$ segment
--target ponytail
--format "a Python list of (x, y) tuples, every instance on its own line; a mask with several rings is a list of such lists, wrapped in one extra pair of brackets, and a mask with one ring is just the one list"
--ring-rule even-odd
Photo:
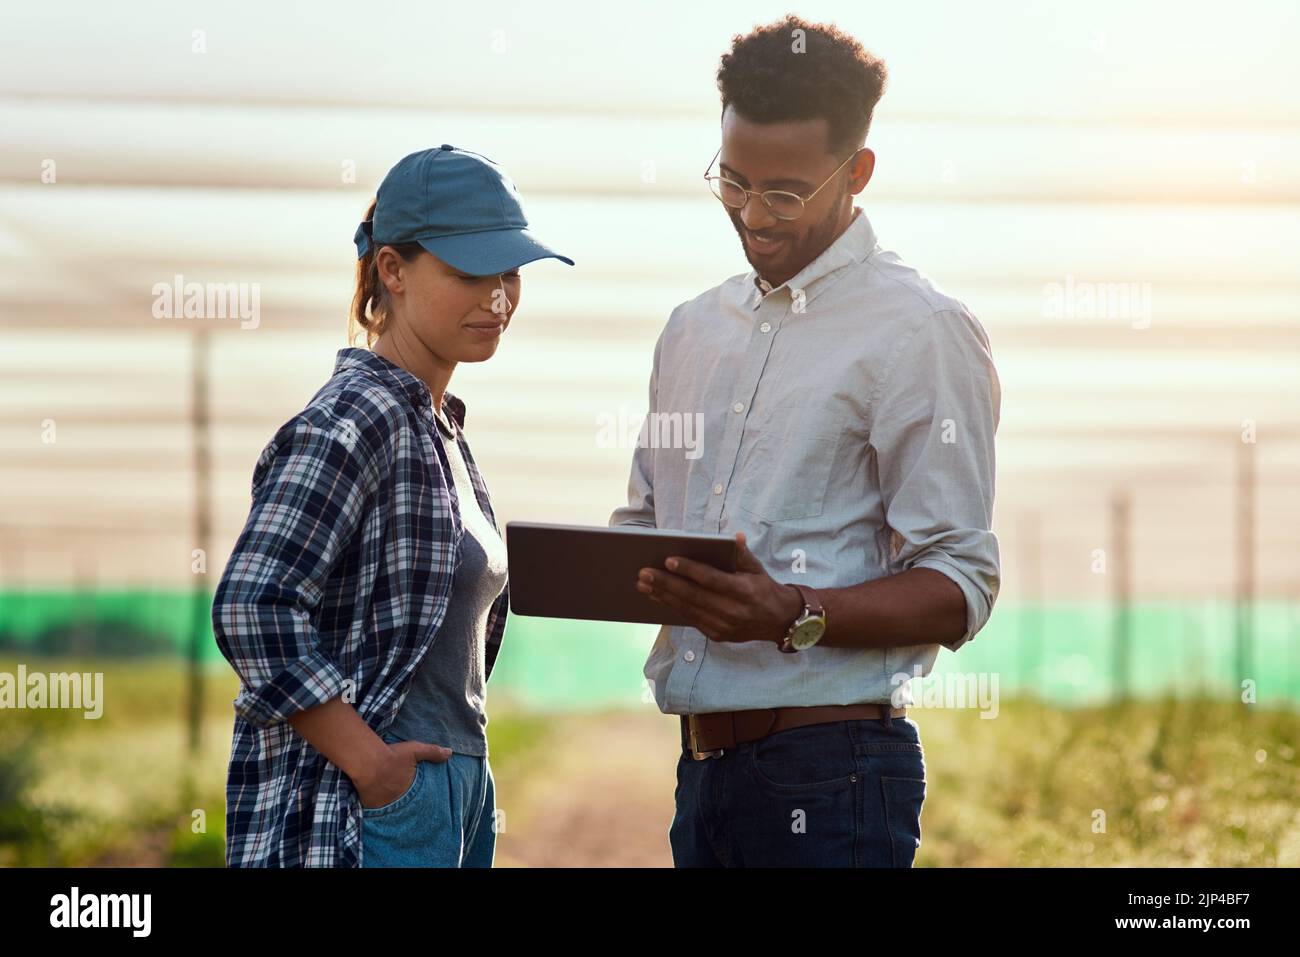
[[(357, 325), (366, 331), (368, 348), (385, 332), (392, 315), (391, 304), (387, 288), (380, 279), (377, 264), (377, 254), (382, 245), (390, 245), (406, 262), (414, 259), (424, 250), (417, 242), (382, 244), (372, 242), (366, 254), (357, 260), (355, 290), (349, 315), (348, 341), (351, 345), (355, 339)], [(372, 221), (378, 199), (372, 199), (364, 217), (366, 221)]]

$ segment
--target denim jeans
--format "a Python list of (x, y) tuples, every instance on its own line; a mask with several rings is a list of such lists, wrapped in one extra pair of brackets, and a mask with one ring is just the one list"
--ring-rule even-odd
[(676, 812), (669, 834), (675, 867), (809, 866), (822, 867), (911, 867), (921, 839), (920, 818), (926, 790), (924, 756), (917, 724), (908, 717), (834, 722), (784, 730), (726, 751), (720, 756), (695, 760), (685, 748), (677, 765)]
[[(399, 798), (377, 808), (363, 808), (362, 841), (362, 867), (492, 867), (495, 847), (495, 798), (493, 777), (487, 757), (454, 753), (447, 762), (419, 761), (414, 782)], [(382, 738), (390, 743), (403, 739), (387, 731)]]

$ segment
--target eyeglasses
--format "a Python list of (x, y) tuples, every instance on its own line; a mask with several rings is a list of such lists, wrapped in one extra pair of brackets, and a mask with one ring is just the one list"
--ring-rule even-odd
[(729, 208), (742, 209), (747, 203), (750, 195), (758, 195), (769, 212), (780, 220), (793, 220), (799, 218), (804, 212), (805, 204), (813, 199), (844, 167), (860, 151), (854, 150), (814, 192), (805, 198), (786, 190), (769, 190), (761, 191), (749, 190), (725, 176), (710, 176), (709, 172), (721, 152), (720, 148), (706, 169), (704, 177), (714, 195)]

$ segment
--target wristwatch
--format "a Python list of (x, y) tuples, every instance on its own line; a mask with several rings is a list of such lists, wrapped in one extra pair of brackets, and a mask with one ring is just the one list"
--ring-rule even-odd
[(793, 622), (779, 646), (783, 653), (793, 653), (811, 648), (822, 638), (826, 627), (826, 618), (822, 604), (814, 591), (803, 585), (792, 583), (786, 583), (797, 589), (802, 597), (805, 605), (804, 611)]

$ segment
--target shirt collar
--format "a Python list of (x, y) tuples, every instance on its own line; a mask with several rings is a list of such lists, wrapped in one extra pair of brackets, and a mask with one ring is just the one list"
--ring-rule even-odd
[[(415, 375), (368, 349), (356, 347), (346, 347), (339, 350), (336, 357), (335, 374), (345, 370), (358, 370), (378, 379), (393, 390), (407, 397), (417, 409), (432, 409), (431, 394), (426, 384)], [(448, 390), (443, 394), (443, 406), (457, 426), (463, 428), (466, 411), (464, 402)]]
[(847, 266), (864, 260), (875, 250), (877, 242), (874, 231), (863, 209), (855, 206), (852, 222), (823, 252), (794, 276), (778, 287), (773, 287), (758, 275), (757, 270), (751, 270), (747, 278), (756, 291), (750, 301), (751, 309), (757, 309), (769, 294), (780, 289), (803, 290), (805, 303), (812, 300), (826, 284), (818, 281)]

